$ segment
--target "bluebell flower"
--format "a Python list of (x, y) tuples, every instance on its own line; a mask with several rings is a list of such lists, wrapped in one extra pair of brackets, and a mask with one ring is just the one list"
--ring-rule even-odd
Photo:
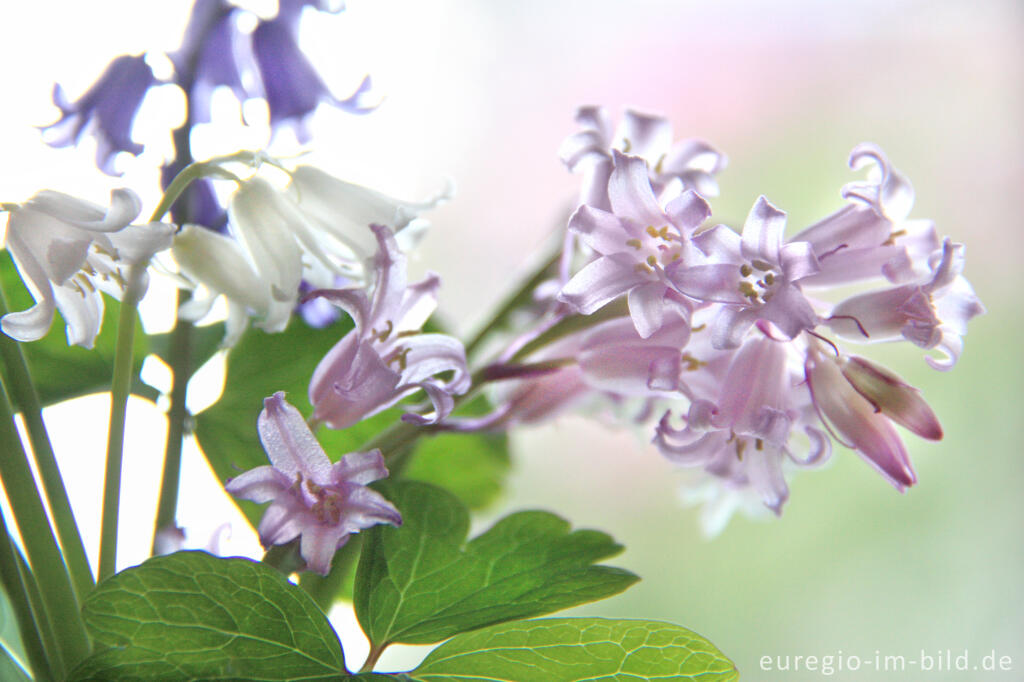
[(305, 5), (312, 4), (322, 9), (323, 3), (307, 0), (282, 0), (278, 15), (272, 20), (260, 22), (252, 35), (252, 49), (263, 87), (263, 96), (268, 103), (271, 126), (276, 130), (283, 126), (292, 126), (300, 143), (308, 141), (309, 135), (303, 122), (323, 100), (352, 113), (366, 113), (374, 108), (364, 103), (365, 95), (371, 87), (370, 77), (366, 77), (351, 96), (342, 100), (332, 94), (298, 45), (298, 25), (301, 12)]
[(97, 166), (107, 174), (116, 175), (113, 166), (114, 158), (119, 151), (138, 155), (144, 147), (130, 139), (133, 120), (147, 91), (156, 81), (151, 69), (142, 55), (134, 56), (121, 56), (113, 60), (94, 85), (74, 102), (69, 102), (60, 84), (54, 86), (53, 101), (63, 114), (57, 122), (43, 127), (43, 131), (52, 131), (51, 138), (47, 141), (51, 146), (62, 147), (78, 143), (85, 132), (91, 133), (97, 141), (96, 158)]
[(243, 86), (242, 75), (251, 59), (246, 53), (244, 41), (235, 21), (236, 8), (225, 0), (196, 0), (181, 47), (170, 57), (175, 66), (177, 83), (188, 92), (193, 123), (205, 123), (210, 121), (210, 99), (213, 91), (220, 86), (229, 87), (241, 103), (253, 95)]

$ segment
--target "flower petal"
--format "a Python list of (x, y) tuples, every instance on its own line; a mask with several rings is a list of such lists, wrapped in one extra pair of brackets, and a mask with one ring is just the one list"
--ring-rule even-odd
[(321, 485), (329, 484), (331, 477), (331, 465), (326, 455), (298, 410), (284, 400), (284, 393), (280, 391), (264, 400), (264, 408), (258, 419), (258, 428), (261, 442), (273, 466), (287, 477), (294, 480), (301, 473), (303, 478)]

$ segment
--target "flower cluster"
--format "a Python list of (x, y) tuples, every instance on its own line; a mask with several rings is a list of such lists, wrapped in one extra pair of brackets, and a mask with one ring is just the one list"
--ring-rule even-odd
[[(335, 97), (298, 46), (299, 18), (308, 4), (322, 11), (338, 11), (317, 0), (280, 0), (277, 16), (259, 21), (252, 32), (244, 31), (239, 22), (246, 11), (225, 0), (199, 0), (194, 5), (181, 47), (169, 57), (175, 68), (170, 81), (185, 90), (189, 100), (191, 124), (210, 122), (210, 99), (215, 88), (228, 87), (241, 102), (255, 97), (267, 101), (272, 129), (292, 128), (301, 144), (309, 140), (304, 122), (322, 101), (352, 113), (365, 113), (374, 107), (367, 102), (370, 80), (368, 76), (348, 98)], [(95, 137), (97, 167), (109, 174), (115, 174), (114, 161), (119, 151), (137, 155), (144, 147), (131, 139), (133, 120), (149, 89), (159, 83), (144, 55), (124, 56), (114, 59), (93, 86), (72, 103), (59, 85), (54, 86), (53, 102), (61, 110), (61, 119), (45, 127), (49, 144), (60, 147), (76, 144), (87, 131)]]
[[(944, 359), (926, 358), (933, 367), (949, 370), (959, 357), (968, 320), (985, 311), (963, 274), (963, 246), (938, 237), (931, 222), (908, 219), (914, 196), (910, 183), (875, 145), (859, 144), (850, 155), (852, 169), (870, 168), (869, 179), (844, 186), (845, 207), (787, 239), (786, 214), (762, 196), (755, 202), (740, 232), (725, 224), (708, 225), (711, 209), (707, 197), (718, 190), (713, 177), (724, 165), (724, 158), (705, 143), (689, 140), (673, 145), (666, 120), (629, 111), (613, 136), (604, 110), (584, 107), (577, 117), (583, 128), (563, 144), (563, 160), (584, 177), (580, 204), (569, 221), (560, 292), (543, 328), (556, 319), (613, 311), (534, 356), (538, 370), (504, 395), (497, 411), (488, 417), (456, 424), (456, 428), (489, 428), (533, 420), (593, 395), (643, 398), (641, 418), (659, 413), (653, 442), (668, 459), (686, 466), (699, 467), (720, 486), (713, 498), (717, 507), (742, 506), (738, 499), (754, 497), (778, 514), (788, 496), (787, 474), (793, 469), (818, 465), (829, 457), (832, 438), (854, 449), (899, 491), (916, 483), (916, 477), (895, 423), (926, 439), (942, 438), (938, 420), (918, 392), (889, 370), (840, 348), (839, 344), (902, 340), (944, 353)], [(835, 302), (833, 291), (849, 292), (851, 285), (869, 289)], [(625, 299), (622, 312), (614, 311), (617, 299)]]

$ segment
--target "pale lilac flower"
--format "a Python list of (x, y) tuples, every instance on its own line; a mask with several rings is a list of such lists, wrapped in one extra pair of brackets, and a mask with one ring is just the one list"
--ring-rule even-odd
[(839, 303), (832, 311), (827, 323), (832, 330), (845, 339), (874, 342), (904, 339), (924, 349), (938, 348), (947, 356), (943, 361), (928, 357), (927, 362), (936, 369), (948, 370), (954, 366), (962, 350), (967, 321), (986, 311), (970, 285), (962, 275), (964, 264), (963, 247), (947, 238), (940, 249), (929, 258), (930, 274), (915, 283), (853, 296)]
[(710, 214), (710, 207), (696, 192), (688, 191), (672, 200), (663, 210), (653, 192), (644, 159), (613, 151), (614, 166), (608, 184), (611, 212), (585, 205), (578, 208), (570, 220), (569, 229), (599, 256), (569, 280), (557, 298), (582, 314), (590, 314), (621, 295), (628, 294), (629, 310), (637, 331), (645, 338), (661, 327), (666, 306), (677, 305), (682, 297), (674, 296), (673, 285), (665, 271), (671, 266), (686, 267), (705, 260), (690, 240), (694, 232)]
[(740, 236), (726, 225), (717, 225), (695, 238), (694, 243), (709, 258), (706, 264), (673, 263), (667, 269), (667, 277), (679, 291), (697, 299), (724, 304), (713, 322), (714, 347), (737, 348), (754, 322), (760, 320), (771, 322), (790, 340), (802, 331), (816, 327), (819, 318), (801, 290), (799, 281), (818, 272), (818, 261), (809, 242), (784, 240), (786, 215), (761, 196), (752, 207)]
[(917, 266), (940, 246), (931, 221), (907, 219), (914, 202), (914, 190), (909, 180), (892, 165), (881, 149), (871, 143), (862, 143), (851, 151), (849, 166), (854, 169), (869, 168), (868, 180), (849, 183), (842, 190), (843, 197), (849, 200), (847, 206), (798, 233), (792, 240), (809, 242), (819, 262), (819, 271), (803, 279), (802, 286), (822, 287), (839, 285), (882, 277), (898, 284), (918, 277)]
[(257, 529), (264, 547), (288, 543), (300, 536), (300, 552), (309, 570), (325, 575), (329, 572), (334, 553), (347, 542), (351, 534), (380, 523), (401, 526), (402, 520), (399, 511), (380, 494), (367, 487), (368, 483), (386, 477), (388, 473), (379, 450), (349, 453), (332, 465), (299, 412), (284, 400), (284, 392), (279, 392), (264, 400), (264, 408), (258, 419), (259, 436), (272, 465), (259, 467), (228, 480), (224, 486), (231, 495), (258, 503), (270, 502)]
[[(898, 433), (879, 403), (874, 403), (862, 394), (844, 375), (839, 359), (828, 357), (825, 351), (812, 346), (808, 353), (805, 365), (805, 376), (817, 410), (846, 445), (855, 450), (901, 493), (917, 481), (906, 449)], [(921, 422), (919, 405), (903, 405), (907, 413), (917, 412), (916, 420)], [(894, 390), (906, 396), (905, 389), (894, 386)], [(926, 427), (925, 432), (938, 427), (937, 420), (932, 427)], [(922, 423), (931, 421), (926, 417)]]
[[(418, 333), (436, 306), (436, 292), (441, 282), (435, 274), (418, 283), (407, 286), (405, 261), (389, 228), (374, 224), (371, 228), (378, 241), (379, 248), (374, 265), (376, 274), (372, 297), (357, 289), (325, 290), (314, 292), (346, 310), (353, 318), (356, 326), (332, 348), (317, 366), (310, 381), (309, 398), (314, 408), (313, 418), (337, 429), (349, 426), (392, 405), (421, 388), (433, 404), (433, 415), (405, 414), (404, 419), (422, 424), (436, 423), (451, 413), (454, 405), (453, 395), (468, 391), (470, 379), (462, 343), (444, 334)], [(440, 380), (436, 375), (453, 371), (450, 381)]]
[(61, 111), (61, 117), (58, 121), (42, 128), (48, 135), (47, 144), (58, 147), (76, 144), (87, 131), (96, 139), (96, 164), (105, 173), (115, 176), (114, 159), (119, 151), (136, 155), (142, 152), (144, 147), (131, 139), (132, 123), (147, 91), (156, 82), (154, 76), (143, 55), (119, 57), (112, 61), (97, 81), (77, 101), (69, 102), (60, 85), (54, 85), (53, 102)]
[(584, 180), (579, 203), (609, 211), (608, 180), (614, 166), (613, 150), (642, 158), (647, 162), (653, 191), (665, 202), (669, 197), (661, 196), (666, 189), (677, 194), (690, 188), (705, 196), (716, 196), (719, 190), (713, 177), (728, 163), (726, 157), (701, 140), (685, 139), (673, 143), (671, 125), (666, 118), (627, 110), (614, 133), (606, 108), (588, 106), (577, 109), (575, 119), (582, 129), (566, 138), (558, 152), (570, 171), (583, 173)]
[[(810, 467), (824, 461), (830, 451), (827, 437), (809, 421), (810, 397), (790, 363), (788, 355), (789, 344), (760, 335), (749, 339), (733, 355), (715, 400), (697, 398), (692, 400), (682, 430), (670, 425), (670, 412), (666, 412), (656, 430), (655, 444), (669, 460), (687, 466), (701, 466), (708, 473), (738, 488), (750, 487), (757, 491), (764, 505), (778, 514), (789, 494), (784, 472), (784, 462)], [(790, 440), (801, 425), (809, 443), (809, 453), (799, 459)]]
[[(157, 252), (170, 247), (173, 226), (166, 224), (129, 225), (141, 211), (141, 202), (131, 190), (119, 189), (111, 192), (111, 206), (107, 208), (56, 191), (44, 190), (23, 205), (3, 207), (10, 212), (6, 234), (6, 246), (36, 303), (29, 310), (6, 314), (2, 319), (3, 332), (20, 341), (34, 341), (45, 336), (51, 325), (54, 311), (58, 309), (66, 322), (68, 343), (91, 348), (100, 329), (104, 307), (100, 290), (118, 298), (123, 294), (130, 265), (147, 262)], [(144, 292), (148, 281), (145, 277), (140, 286)]]

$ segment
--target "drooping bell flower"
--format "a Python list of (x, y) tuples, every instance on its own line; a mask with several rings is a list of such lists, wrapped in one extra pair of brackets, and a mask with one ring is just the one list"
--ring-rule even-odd
[(925, 358), (934, 369), (947, 370), (954, 366), (963, 348), (963, 339), (968, 321), (986, 310), (962, 273), (964, 266), (963, 246), (947, 239), (929, 261), (931, 272), (919, 282), (853, 296), (839, 303), (826, 321), (832, 330), (844, 338), (864, 342), (890, 341), (904, 339), (924, 349), (938, 348), (946, 355), (944, 359)]
[(347, 454), (332, 464), (299, 412), (285, 401), (283, 391), (264, 399), (264, 408), (258, 419), (259, 437), (272, 465), (255, 468), (227, 481), (224, 488), (234, 496), (258, 503), (270, 503), (257, 528), (264, 547), (288, 543), (299, 536), (301, 554), (309, 570), (325, 575), (329, 572), (334, 553), (347, 542), (351, 534), (380, 523), (401, 526), (401, 514), (387, 499), (366, 485), (388, 475), (380, 450)]
[(96, 140), (96, 164), (105, 173), (115, 176), (114, 159), (119, 151), (136, 155), (142, 152), (143, 146), (133, 141), (131, 135), (133, 121), (147, 91), (157, 81), (143, 55), (132, 56), (121, 56), (113, 60), (97, 81), (77, 100), (69, 102), (61, 86), (56, 84), (53, 90), (53, 102), (61, 111), (61, 118), (54, 123), (43, 127), (47, 143), (56, 148), (78, 144), (83, 134), (90, 133)]
[(323, 101), (351, 113), (365, 113), (375, 108), (365, 102), (372, 83), (367, 75), (353, 94), (343, 100), (334, 96), (298, 45), (298, 25), (301, 9), (310, 2), (303, 0), (281, 1), (278, 15), (273, 19), (260, 22), (252, 34), (252, 51), (262, 84), (262, 96), (267, 100), (271, 126), (276, 130), (283, 126), (292, 127), (300, 144), (310, 139), (304, 121)]
[[(374, 262), (375, 280), (371, 297), (360, 289), (322, 290), (313, 293), (343, 308), (352, 316), (355, 327), (332, 348), (317, 366), (310, 381), (309, 398), (314, 408), (313, 418), (337, 429), (345, 428), (396, 403), (404, 397), (422, 388), (433, 405), (431, 415), (406, 414), (403, 419), (421, 424), (436, 423), (449, 415), (454, 406), (454, 395), (468, 391), (470, 380), (463, 346), (457, 339), (443, 334), (419, 332), (436, 306), (436, 292), (441, 282), (435, 274), (418, 283), (407, 286), (405, 258), (398, 249), (391, 230), (376, 224), (371, 228), (378, 241), (379, 249)], [(446, 372), (454, 373), (448, 381), (436, 377)]]
[[(51, 325), (54, 311), (58, 310), (66, 321), (68, 343), (91, 348), (100, 329), (104, 307), (101, 290), (119, 299), (125, 289), (129, 266), (147, 262), (155, 253), (170, 247), (173, 226), (161, 223), (130, 225), (142, 209), (140, 199), (131, 190), (119, 189), (111, 192), (111, 205), (107, 208), (56, 191), (44, 190), (24, 204), (4, 207), (10, 212), (5, 242), (25, 283), (36, 302), (29, 310), (6, 314), (0, 323), (4, 333), (20, 341), (34, 341), (45, 336)], [(144, 276), (141, 286), (144, 293), (148, 279)]]

